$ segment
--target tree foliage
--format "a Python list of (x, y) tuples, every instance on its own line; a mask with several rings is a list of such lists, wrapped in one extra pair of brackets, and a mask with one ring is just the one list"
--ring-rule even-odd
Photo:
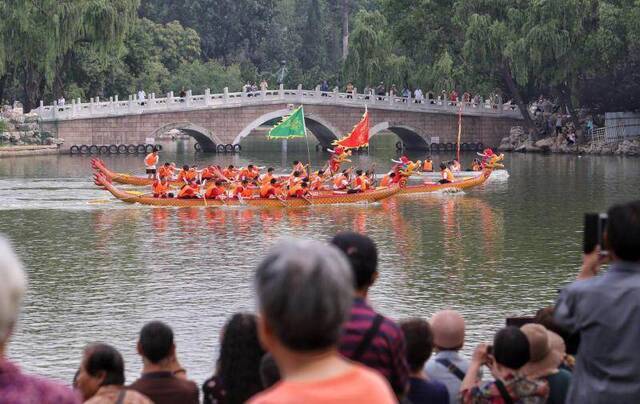
[(284, 59), (287, 71), (284, 85), (313, 87), (323, 80), (342, 88), (350, 80), (360, 89), (384, 81), (389, 86), (417, 88), (438, 93), (455, 89), (485, 96), (495, 92), (523, 106), (541, 93), (558, 99), (575, 117), (580, 109), (639, 109), (640, 25), (640, 3), (636, 0), (340, 0), (193, 0), (185, 2), (166, 0), (7, 0), (0, 2), (0, 99), (21, 99), (29, 109), (42, 99), (48, 102), (59, 97), (127, 96), (140, 89), (161, 94), (182, 89), (221, 91), (225, 85), (237, 91), (243, 82), (265, 79), (272, 85)]

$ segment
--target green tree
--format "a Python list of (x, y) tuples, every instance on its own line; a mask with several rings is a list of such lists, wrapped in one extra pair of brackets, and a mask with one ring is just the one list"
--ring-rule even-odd
[(75, 47), (85, 43), (105, 58), (111, 49), (120, 46), (136, 16), (139, 0), (68, 0), (64, 1), (48, 0), (4, 0), (2, 4), (0, 19), (3, 23), (2, 34), (2, 46), (6, 62), (4, 72), (12, 75), (16, 81), (20, 82), (26, 110), (33, 108), (49, 89), (54, 97), (60, 96), (64, 85), (63, 72), (70, 67), (71, 58), (70, 52)]

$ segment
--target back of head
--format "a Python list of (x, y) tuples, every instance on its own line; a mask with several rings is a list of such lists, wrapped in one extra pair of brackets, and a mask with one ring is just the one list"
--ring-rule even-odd
[(172, 329), (164, 323), (159, 321), (154, 321), (144, 325), (140, 332), (139, 341), (142, 355), (152, 363), (158, 363), (169, 356), (172, 352), (174, 342)]
[(346, 231), (336, 234), (330, 242), (337, 247), (346, 255), (350, 262), (356, 289), (361, 290), (372, 285), (377, 268), (377, 248), (374, 242), (367, 236), (358, 233)]
[(465, 332), (465, 323), (464, 319), (460, 313), (454, 310), (445, 310), (434, 313), (430, 321), (431, 327), (434, 337), (434, 346), (441, 350), (458, 350), (462, 348), (464, 344)]
[(433, 347), (433, 336), (431, 328), (426, 320), (416, 318), (400, 322), (400, 326), (404, 334), (406, 346), (406, 359), (411, 371), (414, 372), (420, 371), (431, 355)]
[(89, 374), (94, 377), (98, 376), (100, 372), (104, 372), (105, 378), (102, 383), (101, 386), (114, 385), (124, 385), (125, 379), (125, 372), (123, 356), (113, 347), (109, 345), (101, 343), (97, 343), (88, 346), (85, 350), (84, 367)]
[(508, 326), (498, 331), (494, 337), (493, 348), (493, 354), (497, 363), (510, 369), (517, 370), (526, 364), (530, 360), (529, 343), (527, 337), (518, 327), (512, 326)]
[(259, 310), (277, 339), (286, 348), (296, 351), (310, 351), (326, 349), (337, 344), (342, 325), (346, 321), (353, 298), (352, 278), (348, 263), (341, 252), (334, 247), (314, 241), (300, 240), (286, 240), (279, 243), (259, 265), (256, 271), (255, 280)]
[(617, 258), (624, 261), (635, 262), (640, 262), (640, 201), (635, 201), (630, 203), (614, 206), (609, 209), (606, 230), (607, 248), (613, 252)]
[(262, 384), (259, 371), (260, 364), (264, 351), (258, 339), (257, 324), (257, 319), (255, 315), (250, 313), (237, 313), (232, 316), (225, 326), (220, 352), (219, 365), (219, 375), (224, 382), (227, 402), (245, 402), (252, 396), (262, 390)]
[(9, 244), (4, 238), (0, 237), (0, 346), (7, 340), (11, 331), (18, 317), (23, 297), (26, 291), (27, 283), (27, 279), (20, 262)]

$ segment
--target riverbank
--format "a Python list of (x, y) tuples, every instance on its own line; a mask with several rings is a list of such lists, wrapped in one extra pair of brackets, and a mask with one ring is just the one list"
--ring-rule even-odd
[(0, 147), (0, 158), (5, 157), (35, 156), (44, 155), (51, 155), (60, 153), (59, 145), (24, 145), (22, 146), (6, 146)]
[(523, 131), (522, 127), (513, 127), (510, 132), (510, 136), (503, 138), (499, 147), (499, 151), (508, 152), (535, 153), (550, 153), (571, 154), (582, 155), (580, 154), (603, 155), (640, 156), (640, 139), (626, 140), (620, 142), (604, 143), (589, 141), (582, 144), (569, 144), (563, 134), (548, 137), (534, 141)]

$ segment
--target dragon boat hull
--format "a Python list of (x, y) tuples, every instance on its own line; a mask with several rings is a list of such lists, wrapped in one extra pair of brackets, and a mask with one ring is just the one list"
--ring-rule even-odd
[(283, 200), (262, 198), (244, 199), (210, 200), (202, 198), (187, 199), (169, 198), (158, 198), (148, 195), (139, 195), (119, 189), (110, 182), (106, 176), (97, 173), (95, 177), (96, 185), (103, 187), (115, 197), (123, 202), (154, 206), (189, 207), (208, 207), (241, 206), (274, 208), (291, 207), (302, 207), (314, 205), (350, 204), (357, 203), (373, 203), (387, 198), (399, 192), (399, 187), (390, 187), (377, 189), (364, 192), (351, 194), (343, 193), (338, 194), (334, 193), (324, 192), (318, 195), (313, 195), (306, 199), (302, 198), (288, 198)]
[(402, 195), (411, 194), (416, 194), (433, 192), (452, 189), (453, 190), (457, 189), (462, 190), (478, 186), (485, 183), (491, 175), (493, 170), (485, 169), (480, 174), (473, 177), (462, 180), (444, 184), (436, 183), (430, 183), (414, 185), (408, 185), (401, 188), (398, 194)]

